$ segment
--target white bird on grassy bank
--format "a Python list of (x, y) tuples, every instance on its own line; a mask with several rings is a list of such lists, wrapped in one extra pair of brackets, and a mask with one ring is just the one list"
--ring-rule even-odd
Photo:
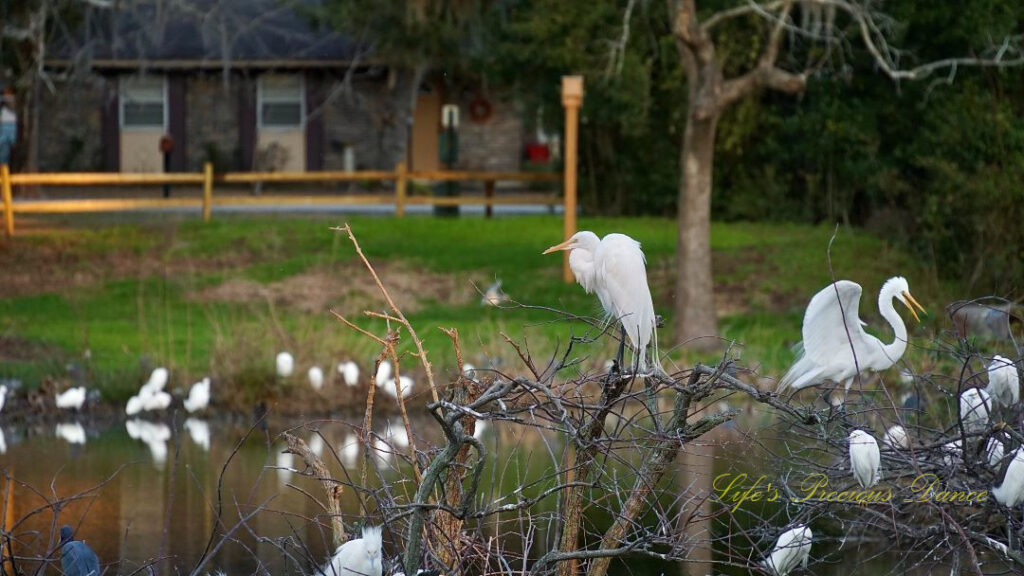
[(359, 381), (360, 371), (359, 366), (352, 360), (338, 364), (338, 371), (342, 374), (345, 384), (350, 387), (354, 387), (358, 385)]
[(284, 378), (290, 377), (294, 369), (294, 358), (289, 352), (283, 351), (276, 356), (275, 364), (276, 362), (276, 371), (278, 376)]
[(62, 393), (55, 395), (55, 403), (57, 408), (62, 409), (67, 409), (80, 410), (84, 404), (86, 397), (86, 389), (83, 385), (79, 387), (71, 388)]
[(209, 377), (205, 377), (202, 381), (195, 383), (191, 388), (188, 396), (183, 403), (184, 407), (190, 414), (198, 411), (205, 410), (208, 406), (210, 399), (210, 390), (211, 382)]
[(324, 374), (322, 369), (318, 366), (314, 366), (309, 369), (307, 374), (309, 383), (314, 390), (319, 391), (322, 389), (324, 382)]

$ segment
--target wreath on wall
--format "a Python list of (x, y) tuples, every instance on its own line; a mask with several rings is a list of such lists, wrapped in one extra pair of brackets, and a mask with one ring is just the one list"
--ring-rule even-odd
[(482, 123), (487, 121), (491, 116), (493, 112), (492, 104), (485, 98), (481, 96), (476, 96), (469, 104), (469, 108), (468, 109), (470, 118), (473, 122)]

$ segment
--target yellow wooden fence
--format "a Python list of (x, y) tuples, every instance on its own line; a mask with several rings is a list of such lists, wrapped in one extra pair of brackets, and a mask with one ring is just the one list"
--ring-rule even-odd
[[(496, 172), (488, 171), (408, 171), (403, 161), (392, 171), (252, 172), (215, 173), (209, 162), (200, 173), (10, 173), (8, 166), (0, 164), (0, 191), (2, 198), (5, 231), (8, 237), (14, 234), (14, 213), (70, 213), (189, 207), (200, 208), (204, 221), (209, 221), (213, 206), (294, 205), (323, 205), (334, 204), (357, 205), (395, 203), (395, 216), (404, 216), (407, 205), (485, 205), (488, 217), (494, 205), (560, 205), (564, 200), (556, 193), (507, 193), (495, 196), (495, 182), (510, 181), (537, 183), (562, 181), (559, 173)], [(163, 198), (84, 198), (49, 200), (14, 201), (12, 191), (14, 186), (161, 186), (166, 185), (202, 186), (202, 196)], [(353, 181), (362, 182), (394, 181), (393, 194), (351, 194), (289, 195), (214, 194), (214, 184), (245, 184), (268, 183), (303, 184)], [(484, 183), (485, 195), (462, 195), (449, 197), (409, 194), (409, 180), (430, 182), (447, 181), (479, 181)]]

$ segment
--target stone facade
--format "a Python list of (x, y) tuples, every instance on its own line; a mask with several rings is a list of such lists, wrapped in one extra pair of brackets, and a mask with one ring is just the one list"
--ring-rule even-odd
[(352, 81), (352, 90), (344, 90), (339, 80), (327, 85), (327, 93), (330, 99), (324, 106), (324, 134), (325, 140), (323, 148), (325, 170), (342, 170), (344, 166), (344, 148), (349, 145), (354, 148), (356, 170), (392, 169), (392, 166), (382, 166), (385, 133), (379, 129), (386, 117), (388, 96), (385, 85), (381, 80), (357, 80)]
[(102, 109), (106, 98), (113, 88), (103, 77), (89, 76), (56, 84), (54, 91), (43, 89), (40, 96), (40, 116), (39, 169), (43, 172), (103, 171), (102, 128)]
[(212, 161), (217, 171), (239, 170), (240, 166), (239, 125), (239, 92), (246, 84), (238, 77), (233, 75), (226, 80), (222, 74), (201, 74), (190, 76), (187, 81), (186, 100), (187, 165), (189, 171), (201, 171), (205, 161)]
[(473, 100), (467, 98), (459, 101), (460, 117), (458, 132), (459, 156), (456, 168), (463, 170), (516, 171), (520, 169), (524, 143), (523, 136), (523, 124), (518, 106), (514, 103), (497, 99), (489, 99), (491, 106), (491, 114), (486, 120), (474, 121), (470, 116), (470, 105)]

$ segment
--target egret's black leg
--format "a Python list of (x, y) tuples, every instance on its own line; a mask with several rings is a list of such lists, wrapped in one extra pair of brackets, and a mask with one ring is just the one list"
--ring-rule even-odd
[(624, 355), (625, 343), (627, 335), (624, 327), (620, 327), (620, 334), (621, 338), (616, 358), (616, 362), (620, 367), (624, 365)]

